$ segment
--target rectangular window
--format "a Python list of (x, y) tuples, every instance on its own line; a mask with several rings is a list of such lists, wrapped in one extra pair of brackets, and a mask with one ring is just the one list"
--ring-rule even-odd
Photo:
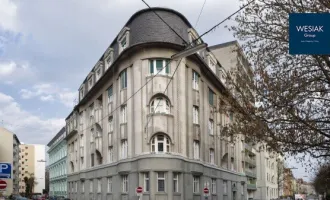
[(113, 132), (113, 117), (109, 117), (108, 125), (110, 125), (108, 127), (109, 133), (112, 132)]
[(79, 183), (75, 182), (75, 192), (78, 192), (78, 184)]
[(90, 193), (94, 192), (93, 191), (93, 180), (90, 180)]
[(110, 163), (114, 162), (113, 161), (113, 153), (114, 155), (113, 151), (113, 147), (112, 146), (108, 148), (109, 164)]
[(156, 60), (149, 60), (150, 70), (150, 74), (163, 74), (161, 75), (169, 74), (170, 72), (169, 68), (170, 63), (168, 59), (158, 59)]
[(126, 69), (122, 71), (120, 75), (121, 87), (121, 89), (127, 88), (127, 70)]
[(105, 68), (106, 70), (111, 66), (112, 62), (112, 53), (109, 53), (111, 54), (107, 57), (106, 61), (107, 65), (105, 65), (106, 67)]
[(193, 193), (199, 193), (200, 181), (200, 177), (198, 176), (193, 176)]
[(200, 152), (200, 148), (199, 141), (195, 140), (193, 142), (193, 151), (194, 149), (193, 153), (194, 151), (193, 157), (194, 155), (194, 159), (199, 159), (200, 155), (199, 150)]
[(209, 119), (208, 126), (208, 131), (209, 135), (214, 135), (214, 123), (212, 119)]
[(214, 93), (210, 88), (209, 90), (209, 104), (213, 106), (214, 106)]
[(143, 174), (144, 176), (144, 192), (149, 192), (150, 188), (150, 184), (149, 173), (147, 172)]
[(108, 177), (107, 180), (107, 191), (108, 193), (112, 193), (112, 177)]
[(215, 163), (215, 160), (214, 149), (211, 148), (210, 151), (210, 156), (209, 160), (210, 158), (210, 163), (213, 164)]
[(82, 100), (84, 96), (84, 92), (83, 88), (81, 89), (80, 90), (80, 100)]
[(123, 159), (127, 158), (128, 146), (127, 140), (122, 140), (121, 145), (121, 155), (122, 159)]
[(101, 193), (101, 179), (98, 179), (97, 182), (97, 192), (100, 193)]
[(121, 41), (120, 43), (121, 45), (122, 50), (124, 50), (127, 46), (127, 36), (125, 35)]
[(227, 181), (224, 180), (223, 183), (223, 193), (226, 194), (227, 194)]
[(192, 88), (196, 90), (200, 89), (199, 88), (199, 74), (197, 72), (193, 71), (193, 83)]
[(158, 172), (157, 175), (157, 191), (160, 192), (165, 192), (165, 173), (163, 172)]
[(92, 152), (91, 157), (91, 167), (94, 167), (94, 154)]
[(212, 179), (211, 188), (211, 192), (212, 194), (216, 194), (216, 179)]
[(127, 105), (123, 105), (125, 106), (121, 106), (121, 123), (126, 123), (127, 121)]
[(199, 108), (197, 106), (193, 106), (193, 123), (195, 124), (199, 124)]
[(241, 194), (244, 195), (244, 185), (245, 184), (241, 183)]
[(128, 191), (128, 175), (123, 175), (122, 178), (122, 192), (123, 192), (127, 193)]
[(179, 192), (179, 173), (173, 173), (173, 192)]
[(110, 86), (107, 91), (108, 91), (108, 103), (112, 102), (113, 100), (113, 86)]

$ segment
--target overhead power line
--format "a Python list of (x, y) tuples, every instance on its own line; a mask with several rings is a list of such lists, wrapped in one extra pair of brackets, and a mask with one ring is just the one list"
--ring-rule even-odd
[(203, 11), (204, 5), (205, 7), (206, 0), (204, 0), (204, 2), (198, 17), (196, 22), (195, 27), (196, 28), (199, 21), (201, 15)]
[(236, 14), (245, 8), (253, 2), (256, 0), (251, 0), (250, 2), (243, 6), (235, 12), (230, 15), (226, 18), (211, 28), (207, 31), (205, 32), (192, 42), (196, 42), (197, 41), (202, 37), (209, 33), (220, 25), (224, 22), (229, 19)]

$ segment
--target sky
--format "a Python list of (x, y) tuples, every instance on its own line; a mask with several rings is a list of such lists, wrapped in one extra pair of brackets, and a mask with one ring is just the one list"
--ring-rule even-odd
[[(0, 0), (0, 125), (17, 134), (21, 142), (35, 144), (47, 144), (65, 124), (65, 119), (71, 111), (78, 96), (78, 89), (83, 80), (130, 17), (139, 10), (147, 7), (141, 0), (96, 0), (92, 1), (86, 0), (35, 0), (31, 1), (21, 0)], [(145, 0), (151, 7), (167, 7), (178, 11), (185, 16), (200, 34), (204, 32), (239, 9), (239, 0), (207, 0), (202, 13), (196, 25), (204, 0), (191, 0), (187, 1), (169, 0), (165, 1), (155, 0)], [(233, 40), (236, 38), (224, 27), (235, 22), (228, 21), (202, 38), (209, 46)], [(300, 177), (307, 175), (302, 167), (293, 160), (288, 165), (298, 167), (294, 172), (295, 176)]]

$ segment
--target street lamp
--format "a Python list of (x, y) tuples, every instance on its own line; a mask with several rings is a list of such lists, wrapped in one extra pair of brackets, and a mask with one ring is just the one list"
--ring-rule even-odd
[(199, 44), (195, 46), (184, 50), (178, 53), (173, 55), (172, 57), (171, 55), (171, 59), (178, 59), (184, 57), (186, 57), (195, 53), (201, 50), (206, 48), (207, 46), (207, 44), (205, 43), (201, 43), (203, 44)]

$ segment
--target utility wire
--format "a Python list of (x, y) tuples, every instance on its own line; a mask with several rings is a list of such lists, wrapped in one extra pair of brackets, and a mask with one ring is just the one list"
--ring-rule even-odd
[(204, 36), (210, 32), (214, 29), (216, 28), (224, 22), (229, 19), (234, 15), (236, 14), (245, 8), (253, 2), (256, 0), (251, 0), (250, 2), (243, 6), (235, 12), (234, 13), (230, 15), (226, 18), (211, 28), (207, 31), (205, 32), (192, 42), (195, 42), (200, 39), (200, 38)]
[[(152, 11), (167, 25), (179, 38), (181, 38), (185, 45), (187, 45), (187, 43), (184, 38), (181, 37), (168, 23), (161, 17), (153, 10)], [(141, 1), (151, 9), (151, 7), (143, 0)]]
[(196, 28), (199, 21), (201, 15), (203, 11), (204, 5), (205, 7), (206, 0), (204, 0), (204, 2), (198, 17), (196, 22), (195, 27)]
[[(178, 67), (180, 64), (182, 60), (182, 58), (181, 58), (177, 65), (175, 70), (172, 75), (169, 82), (168, 83), (163, 93), (165, 95), (167, 94), (165, 94), (168, 88), (168, 87), (173, 79), (174, 76), (178, 68)], [(152, 114), (151, 112), (151, 115), (155, 113), (156, 110), (160, 103), (160, 101), (158, 101), (158, 103), (153, 112)], [(145, 129), (146, 129), (150, 121), (151, 117), (152, 116), (150, 116), (145, 127)]]

